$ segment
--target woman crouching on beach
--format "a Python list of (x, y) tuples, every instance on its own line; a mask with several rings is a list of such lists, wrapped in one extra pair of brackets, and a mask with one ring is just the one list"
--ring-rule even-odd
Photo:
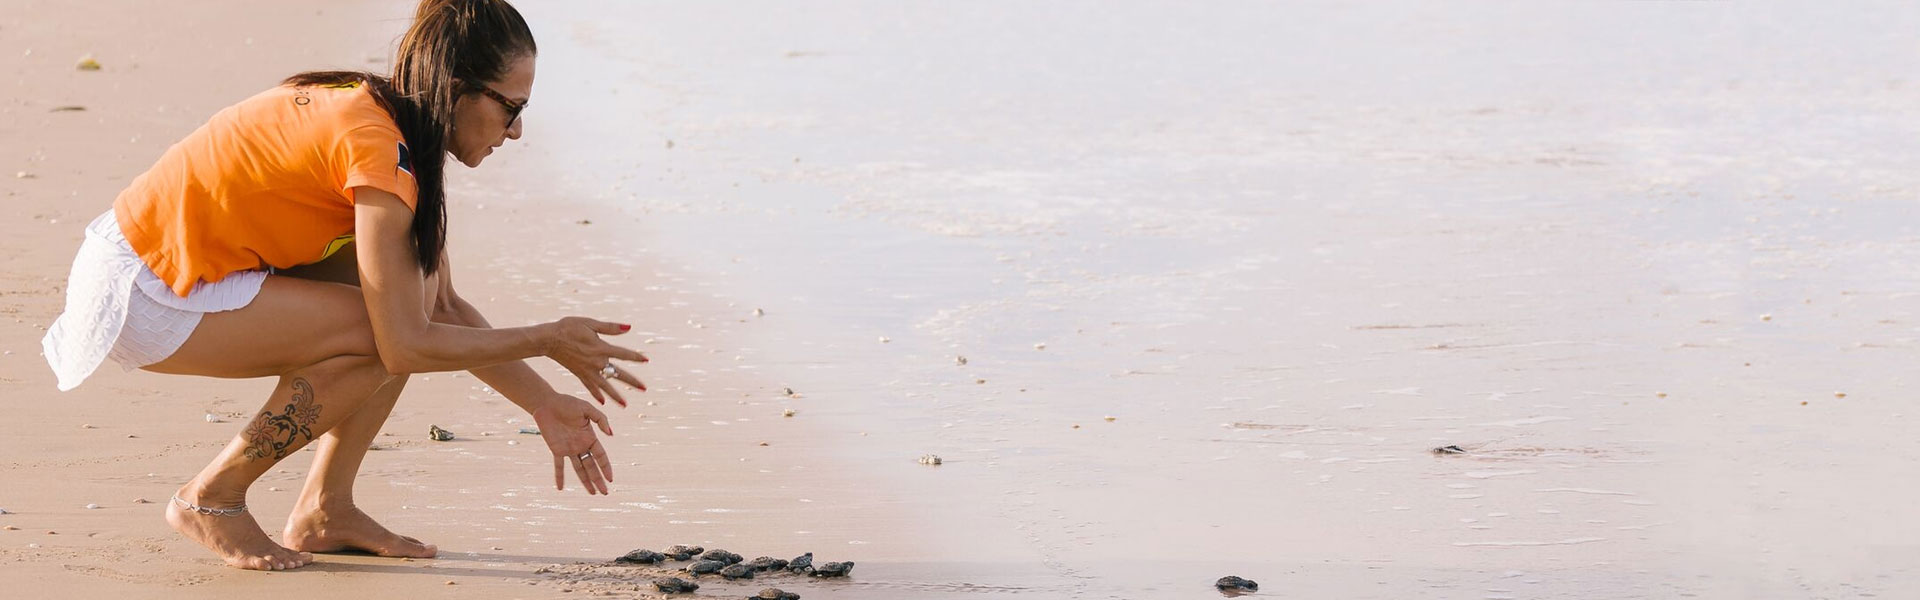
[[(644, 362), (642, 354), (601, 340), (630, 327), (576, 316), (529, 327), (496, 329), (456, 291), (446, 259), (443, 169), (448, 155), (473, 168), (505, 140), (521, 137), (520, 119), (533, 83), (536, 47), (526, 21), (504, 0), (424, 0), (400, 44), (391, 77), (355, 72), (308, 72), (229, 108), (170, 149), (90, 224), (70, 277), (66, 308), (42, 342), (63, 391), (78, 385), (106, 359), (151, 372), (229, 378), (278, 377), (269, 399), (216, 458), (172, 498), (165, 515), (171, 526), (238, 568), (276, 570), (306, 566), (315, 552), (358, 550), (386, 556), (431, 557), (436, 547), (389, 531), (354, 506), (353, 485), (363, 459), (411, 373), (467, 370), (532, 415), (554, 456), (556, 487), (563, 489), (568, 464), (589, 493), (605, 493), (614, 473), (593, 427), (612, 435), (605, 414), (585, 400), (554, 391), (522, 359), (548, 356), (577, 375), (597, 400), (627, 404), (611, 382), (646, 388), (612, 360)], [(317, 439), (317, 452), (305, 486), (276, 545), (246, 511), (246, 491), (271, 466)]]

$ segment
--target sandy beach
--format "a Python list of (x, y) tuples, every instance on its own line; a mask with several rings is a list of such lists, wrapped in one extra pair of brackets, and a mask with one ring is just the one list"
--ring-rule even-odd
[[(439, 544), (439, 559), (332, 556), (285, 574), (235, 571), (165, 526), (163, 504), (257, 409), (271, 383), (158, 376), (106, 367), (76, 391), (59, 393), (38, 349), (86, 224), (167, 147), (220, 109), (303, 69), (384, 69), (411, 3), (104, 5), (17, 0), (0, 17), (0, 178), (7, 218), (0, 220), (0, 407), (0, 584), (39, 597), (181, 598), (284, 594), (486, 598), (655, 597), (645, 580), (666, 571), (608, 564), (626, 551), (688, 542), (753, 555), (858, 561), (850, 579), (705, 580), (696, 597), (744, 597), (770, 584), (813, 598), (1206, 598), (1222, 574), (1259, 580), (1262, 598), (1894, 598), (1920, 583), (1920, 521), (1911, 512), (1920, 439), (1910, 435), (1920, 270), (1913, 7), (1709, 2), (1570, 3), (1022, 4), (519, 2), (542, 46), (527, 132), (476, 170), (448, 170), (452, 270), (462, 292), (502, 327), (581, 315), (632, 322), (650, 391), (613, 417), (613, 495), (552, 490), (546, 450), (515, 406), (462, 372), (414, 376), (361, 474), (360, 505), (392, 529)], [(276, 534), (311, 460), (302, 452), (260, 481), (248, 500)], [(538, 362), (560, 390), (579, 390), (564, 371)], [(430, 424), (455, 432), (454, 441), (428, 441)]]

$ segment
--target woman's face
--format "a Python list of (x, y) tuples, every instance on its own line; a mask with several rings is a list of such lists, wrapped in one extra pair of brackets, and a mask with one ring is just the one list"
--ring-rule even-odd
[[(453, 128), (448, 150), (458, 161), (469, 167), (476, 167), (507, 139), (519, 139), (524, 117), (509, 121), (510, 108), (481, 92), (468, 90), (460, 96), (455, 108)], [(505, 74), (498, 81), (478, 82), (518, 106), (528, 101), (535, 74), (535, 56), (525, 55), (511, 62)]]

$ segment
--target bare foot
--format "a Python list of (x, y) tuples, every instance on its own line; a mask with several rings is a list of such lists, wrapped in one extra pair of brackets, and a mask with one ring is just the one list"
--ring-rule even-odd
[(296, 507), (283, 533), (289, 548), (311, 552), (360, 551), (387, 557), (431, 558), (437, 555), (437, 548), (413, 538), (393, 533), (354, 506), (313, 508), (302, 505)]
[[(249, 513), (232, 516), (205, 515), (186, 510), (177, 504), (169, 503), (166, 509), (166, 519), (175, 530), (212, 551), (229, 566), (254, 570), (283, 570), (297, 568), (312, 563), (312, 554), (290, 550), (275, 543), (269, 538)], [(236, 494), (231, 501), (213, 500), (223, 495), (192, 493), (184, 487), (178, 494), (180, 498), (196, 503), (217, 508), (240, 505), (245, 494)]]

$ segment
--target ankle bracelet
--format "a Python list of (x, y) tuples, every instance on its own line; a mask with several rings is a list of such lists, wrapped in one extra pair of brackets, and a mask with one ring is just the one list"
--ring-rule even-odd
[(214, 508), (201, 506), (185, 501), (176, 494), (172, 497), (172, 501), (186, 511), (204, 515), (227, 517), (238, 516), (245, 513), (247, 509), (245, 504), (229, 508)]

